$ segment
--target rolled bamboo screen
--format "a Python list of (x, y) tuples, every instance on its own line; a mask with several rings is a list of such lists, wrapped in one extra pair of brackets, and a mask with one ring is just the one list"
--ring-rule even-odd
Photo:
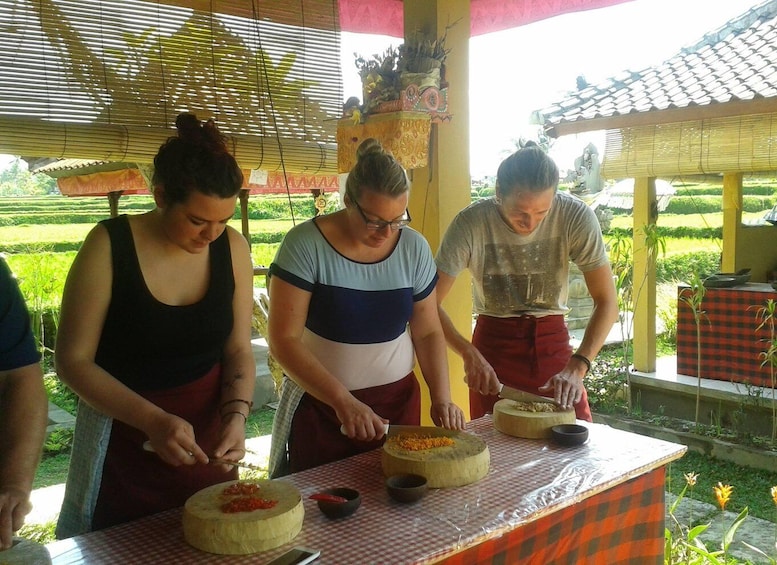
[(742, 116), (714, 118), (673, 123), (631, 127), (607, 131), (602, 174), (607, 178), (619, 178), (641, 176), (668, 176), (682, 174), (702, 174), (732, 172), (754, 172), (777, 171), (777, 114), (768, 113)]
[(342, 113), (342, 87), (337, 0), (40, 0), (0, 0), (0, 147), (0, 152), (27, 156), (98, 159), (149, 162), (165, 138), (173, 134), (174, 118), (182, 111), (193, 111), (203, 118), (213, 117), (223, 133), (229, 135), (240, 163), (247, 168), (281, 169), (298, 172), (336, 172), (336, 120)]

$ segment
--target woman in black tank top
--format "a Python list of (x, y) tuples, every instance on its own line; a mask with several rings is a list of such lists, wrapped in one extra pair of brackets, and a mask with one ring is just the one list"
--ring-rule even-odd
[(56, 535), (67, 537), (182, 505), (190, 495), (208, 485), (236, 478), (235, 467), (208, 465), (209, 456), (238, 460), (244, 456), (245, 421), (251, 407), (255, 377), (255, 363), (250, 345), (253, 279), (250, 255), (244, 237), (226, 225), (234, 212), (237, 195), (243, 184), (243, 174), (213, 122), (202, 123), (192, 114), (181, 114), (175, 122), (179, 133), (163, 144), (155, 158), (153, 180), (156, 209), (144, 214), (114, 218), (100, 223), (89, 233), (69, 273), (64, 293), (55, 359), (58, 374), (81, 398), (67, 491)]

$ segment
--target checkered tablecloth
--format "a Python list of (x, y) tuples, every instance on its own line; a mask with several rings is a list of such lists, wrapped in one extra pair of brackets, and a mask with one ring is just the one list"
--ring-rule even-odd
[[(544, 440), (532, 440), (509, 437), (494, 430), (489, 415), (469, 423), (467, 431), (481, 437), (489, 445), (491, 464), (488, 475), (477, 483), (457, 488), (432, 490), (419, 502), (405, 506), (387, 498), (378, 450), (286, 477), (301, 490), (306, 512), (302, 531), (292, 542), (274, 550), (248, 556), (221, 556), (208, 554), (190, 547), (182, 537), (180, 508), (120, 526), (48, 544), (54, 565), (77, 563), (188, 563), (266, 563), (296, 544), (321, 550), (321, 565), (411, 564), (446, 562), (458, 564), (481, 562), (517, 563), (609, 563), (661, 563), (663, 554), (663, 465), (683, 455), (686, 447), (590, 423), (590, 440), (580, 447), (558, 447)], [(363, 502), (355, 514), (339, 521), (326, 519), (307, 496), (323, 488), (345, 485), (360, 490)]]
[[(767, 299), (777, 300), (777, 292), (766, 283), (749, 283), (745, 285), (728, 288), (707, 288), (701, 307), (703, 313), (700, 324), (701, 348), (701, 378), (771, 387), (771, 381), (768, 367), (761, 366), (762, 360), (759, 354), (767, 348), (768, 329), (756, 330), (760, 323), (757, 317), (758, 308), (764, 306)], [(679, 286), (678, 292), (677, 363), (677, 369), (679, 374), (697, 377), (699, 372), (697, 362), (697, 334), (692, 309), (680, 298), (691, 289), (686, 286)]]

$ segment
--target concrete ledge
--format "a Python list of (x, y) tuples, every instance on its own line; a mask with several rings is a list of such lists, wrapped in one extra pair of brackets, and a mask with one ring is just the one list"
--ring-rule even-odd
[(605, 424), (615, 428), (663, 440), (686, 445), (689, 450), (739, 465), (765, 470), (770, 472), (777, 468), (777, 452), (754, 448), (721, 440), (711, 437), (688, 432), (679, 431), (620, 416), (601, 414), (593, 414), (594, 422)]
[(278, 400), (275, 390), (275, 386), (267, 362), (268, 347), (266, 341), (262, 338), (257, 338), (252, 340), (252, 348), (254, 355), (256, 366), (256, 381), (253, 399), (255, 410)]
[(725, 427), (738, 432), (771, 437), (773, 410), (777, 406), (772, 389), (740, 383), (706, 379), (677, 374), (676, 357), (657, 358), (656, 372), (649, 373), (630, 370), (629, 374), (631, 389), (632, 406), (643, 411), (691, 421), (696, 421), (696, 397), (699, 396), (699, 424)]
[(48, 406), (48, 417), (47, 434), (57, 429), (64, 428), (73, 429), (75, 425), (75, 417), (66, 411), (60, 408), (49, 401)]

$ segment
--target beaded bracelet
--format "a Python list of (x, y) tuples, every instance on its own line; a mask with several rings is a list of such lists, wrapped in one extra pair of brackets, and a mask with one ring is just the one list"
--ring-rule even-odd
[(581, 354), (577, 353), (574, 353), (570, 356), (581, 361), (587, 366), (586, 373), (587, 375), (591, 370), (591, 361), (585, 356)]
[(241, 415), (244, 419), (244, 424), (247, 423), (247, 416), (242, 413), (243, 412), (237, 411), (231, 411), (221, 415), (221, 421), (222, 419), (222, 423), (228, 415), (229, 416), (233, 414), (237, 414)]
[(229, 404), (237, 402), (243, 403), (247, 405), (250, 413), (250, 411), (253, 406), (253, 401), (250, 401), (242, 399), (237, 398), (235, 399), (229, 400), (222, 403), (220, 407), (220, 410), (224, 410), (222, 409)]

